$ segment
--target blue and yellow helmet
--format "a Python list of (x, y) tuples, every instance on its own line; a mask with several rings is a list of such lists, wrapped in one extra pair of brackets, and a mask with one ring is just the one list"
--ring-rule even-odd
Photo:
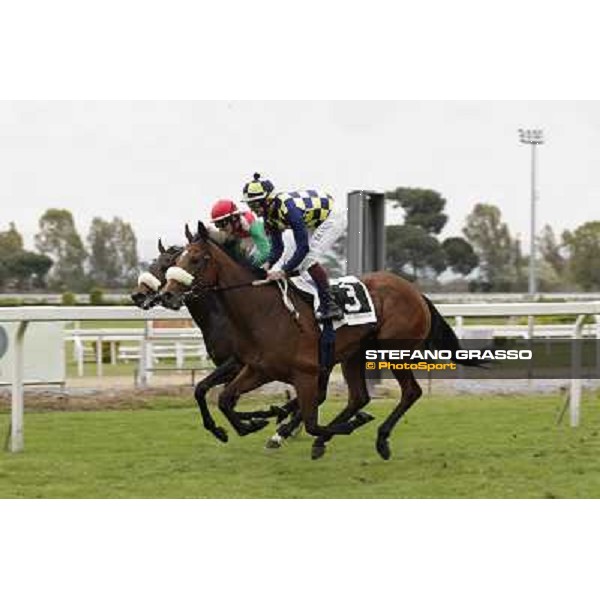
[(260, 173), (255, 173), (252, 181), (246, 184), (243, 189), (243, 196), (245, 201), (249, 203), (259, 201), (264, 201), (271, 195), (274, 190), (274, 187), (271, 181), (261, 179)]

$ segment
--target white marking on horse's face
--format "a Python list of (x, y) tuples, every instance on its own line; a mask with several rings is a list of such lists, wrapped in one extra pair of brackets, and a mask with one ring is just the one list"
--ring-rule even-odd
[(193, 275), (182, 268), (177, 266), (168, 268), (166, 275), (167, 282), (172, 280), (180, 283), (188, 287), (193, 283), (194, 277)]
[(189, 249), (188, 251), (187, 249), (183, 251), (180, 257), (180, 258), (184, 258), (185, 257), (189, 254)]

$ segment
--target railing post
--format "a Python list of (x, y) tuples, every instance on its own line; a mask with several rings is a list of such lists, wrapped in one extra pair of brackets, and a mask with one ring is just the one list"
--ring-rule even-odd
[(458, 339), (463, 339), (464, 335), (464, 328), (463, 330), (464, 322), (464, 317), (462, 316), (456, 316), (455, 319), (455, 332)]
[(139, 371), (138, 383), (141, 387), (145, 387), (148, 385), (152, 366), (152, 355), (150, 338), (151, 332), (151, 322), (147, 320), (144, 323), (144, 333), (140, 345), (139, 367), (138, 371)]
[(96, 374), (99, 378), (103, 375), (102, 356), (102, 336), (98, 336), (96, 342)]
[(85, 341), (84, 343), (78, 335), (73, 341), (73, 345), (75, 358), (77, 362), (77, 372), (79, 377), (82, 377), (84, 374), (84, 363)]
[(13, 372), (11, 414), (11, 425), (10, 448), (10, 452), (21, 452), (24, 448), (24, 396), (23, 392), (24, 384), (24, 353), (23, 349), (24, 343), (24, 336), (28, 325), (28, 321), (20, 321), (16, 333), (15, 338)]
[(531, 315), (527, 317), (528, 321), (528, 338), (529, 340), (533, 340), (534, 336), (534, 316)]
[(570, 425), (574, 427), (578, 426), (580, 421), (581, 385), (581, 341), (583, 325), (586, 315), (579, 315), (576, 320), (573, 333), (573, 342), (571, 358), (572, 359), (571, 368), (571, 381), (569, 402), (570, 414)]

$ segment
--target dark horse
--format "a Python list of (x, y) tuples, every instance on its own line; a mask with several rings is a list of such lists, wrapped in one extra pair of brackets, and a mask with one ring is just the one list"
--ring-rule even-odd
[[(253, 286), (257, 274), (245, 266), (237, 263), (215, 243), (210, 240), (203, 224), (199, 222), (196, 237), (177, 260), (176, 267), (167, 273), (167, 283), (161, 295), (163, 305), (176, 309), (191, 290), (201, 294), (219, 290), (218, 298), (236, 330), (236, 353), (245, 365), (236, 378), (227, 385), (220, 395), (219, 404), (233, 409), (240, 395), (274, 380), (290, 383), (295, 388), (303, 422), (308, 433), (318, 438), (315, 444), (323, 446), (332, 436), (351, 433), (360, 423), (353, 421), (359, 410), (369, 402), (366, 386), (361, 344), (368, 340), (410, 340), (413, 348), (425, 343), (436, 349), (457, 349), (460, 345), (452, 330), (432, 304), (409, 282), (392, 273), (378, 272), (365, 275), (362, 279), (371, 294), (377, 317), (377, 324), (342, 327), (336, 332), (335, 361), (345, 363), (345, 372), (354, 389), (361, 389), (362, 393), (351, 393), (346, 407), (327, 425), (318, 424), (318, 406), (324, 397), (323, 380), (319, 362), (318, 343), (320, 333), (311, 307), (292, 289), (291, 296), (299, 313), (299, 320), (294, 320), (283, 303), (279, 289), (273, 285)], [(382, 458), (389, 459), (391, 454), (388, 439), (397, 422), (423, 393), (412, 371), (392, 371), (402, 390), (401, 400), (377, 431), (376, 449)]]
[[(208, 408), (206, 395), (210, 389), (218, 385), (228, 383), (234, 379), (242, 369), (242, 363), (234, 356), (233, 333), (228, 317), (212, 294), (199, 297), (188, 297), (185, 302), (196, 324), (201, 330), (208, 355), (218, 368), (196, 385), (194, 394), (202, 417), (204, 427), (220, 440), (226, 442), (228, 438), (226, 431), (221, 427), (217, 426)], [(133, 302), (145, 311), (160, 302), (160, 289), (166, 282), (165, 273), (172, 266), (183, 251), (183, 247), (175, 246), (165, 248), (159, 238), (158, 245), (159, 255), (151, 264), (148, 271), (139, 276), (138, 285), (131, 295)], [(236, 413), (241, 420), (232, 423), (240, 435), (261, 429), (268, 423), (264, 418), (275, 417), (282, 421), (297, 404), (293, 401), (283, 408), (273, 407), (267, 411), (254, 411), (250, 413)], [(278, 435), (282, 438), (287, 438), (300, 423), (297, 419), (290, 423), (285, 423), (278, 428)]]

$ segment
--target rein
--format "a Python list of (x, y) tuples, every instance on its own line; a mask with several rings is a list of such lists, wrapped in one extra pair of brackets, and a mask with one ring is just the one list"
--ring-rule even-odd
[[(221, 287), (217, 286), (209, 286), (203, 285), (201, 281), (191, 286), (190, 290), (183, 297), (200, 297), (208, 292), (223, 292), (248, 287), (260, 287), (272, 283), (276, 283), (282, 295), (282, 299), (285, 307), (291, 315), (296, 323), (299, 323), (299, 319), (300, 315), (288, 295), (288, 278), (281, 280), (254, 280), (249, 282)], [(294, 276), (299, 273), (295, 271), (292, 275)]]
[[(244, 283), (225, 286), (220, 287), (215, 285), (213, 286), (205, 286), (201, 281), (191, 286), (190, 292), (199, 291), (223, 292), (248, 287), (258, 287), (272, 283), (280, 283), (280, 280), (274, 280), (260, 279)], [(292, 271), (284, 281), (286, 284), (286, 292), (287, 290), (287, 279), (290, 277), (295, 277), (301, 274), (299, 271)]]
[(272, 282), (269, 280), (253, 280), (253, 281), (245, 283), (240, 284), (236, 284), (222, 287), (217, 286), (213, 286), (205, 288), (205, 289), (217, 292), (227, 291), (247, 287), (254, 287)]

